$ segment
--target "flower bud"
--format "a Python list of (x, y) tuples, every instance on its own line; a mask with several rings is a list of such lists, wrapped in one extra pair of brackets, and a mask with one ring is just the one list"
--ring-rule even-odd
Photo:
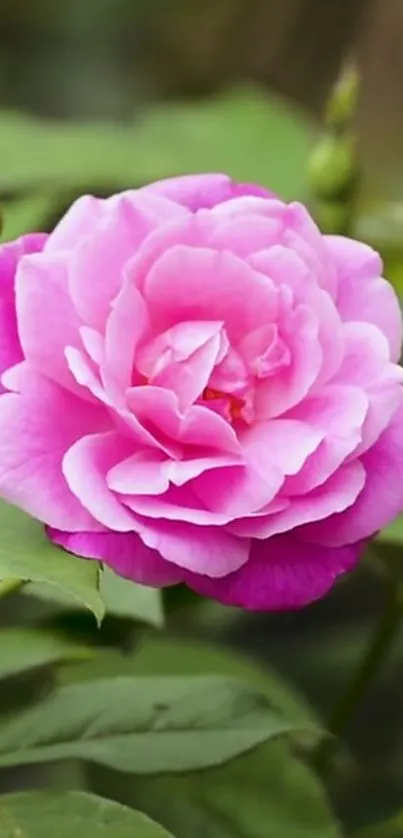
[(308, 165), (309, 178), (312, 191), (319, 199), (345, 199), (349, 197), (356, 185), (357, 171), (355, 147), (355, 141), (353, 137), (338, 137), (331, 134), (323, 138), (314, 149)]
[(359, 88), (359, 77), (357, 72), (353, 67), (349, 67), (341, 76), (339, 81), (335, 85), (333, 92), (328, 101), (325, 111), (325, 124), (333, 130), (338, 131), (342, 130), (351, 123), (356, 111)]

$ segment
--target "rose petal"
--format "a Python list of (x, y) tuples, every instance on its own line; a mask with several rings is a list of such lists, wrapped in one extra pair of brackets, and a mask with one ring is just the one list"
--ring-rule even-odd
[[(24, 254), (39, 252), (43, 249), (47, 236), (43, 234), (33, 234), (20, 237), (16, 241), (0, 245), (0, 378), (4, 371), (18, 363), (23, 359), (17, 328), (15, 298), (15, 277), (18, 264)], [(0, 394), (5, 388), (0, 386)]]
[(323, 353), (318, 340), (318, 322), (312, 310), (307, 306), (299, 305), (294, 312), (290, 313), (282, 332), (283, 339), (289, 349), (291, 357), (290, 363), (279, 370), (277, 375), (259, 382), (256, 387), (255, 402), (255, 409), (256, 417), (262, 421), (279, 416), (292, 408), (297, 404), (309, 393), (317, 378), (323, 362)]
[(250, 541), (246, 538), (239, 539), (227, 532), (224, 528), (207, 527), (201, 527), (188, 523), (173, 521), (154, 521), (142, 519), (136, 516), (136, 528), (142, 540), (150, 549), (155, 550), (164, 558), (179, 567), (216, 578), (227, 575), (237, 569), (248, 560)]
[(114, 198), (107, 213), (84, 239), (73, 249), (69, 272), (69, 287), (72, 300), (82, 320), (89, 326), (103, 330), (112, 302), (121, 289), (124, 266), (136, 251), (143, 239), (162, 221), (184, 213), (183, 209), (159, 197), (150, 195), (139, 197), (137, 192), (128, 192)]
[(187, 207), (193, 212), (203, 208), (212, 208), (215, 204), (229, 200), (237, 195), (258, 195), (269, 198), (272, 194), (262, 187), (255, 184), (239, 184), (234, 182), (225, 174), (212, 174), (190, 175), (162, 180), (144, 187), (141, 191), (161, 195)]
[(150, 450), (143, 450), (134, 454), (113, 466), (107, 474), (107, 484), (110, 489), (121, 494), (159, 495), (165, 492), (169, 487), (168, 470), (164, 469), (165, 461), (161, 452)]
[(179, 245), (166, 252), (156, 263), (149, 273), (144, 286), (144, 295), (149, 305), (154, 327), (158, 331), (164, 331), (182, 320), (224, 320), (230, 342), (235, 341), (248, 332), (271, 320), (276, 313), (277, 295), (264, 276), (260, 275), (235, 256), (227, 252), (218, 253), (208, 249), (183, 247)]
[(291, 417), (300, 419), (311, 428), (316, 428), (327, 434), (319, 446), (307, 459), (300, 472), (287, 478), (283, 492), (288, 496), (305, 494), (326, 481), (353, 451), (357, 449), (362, 439), (364, 425), (369, 405), (367, 395), (357, 387), (329, 384), (317, 394), (308, 397), (292, 410)]
[(236, 606), (253, 611), (280, 611), (300, 608), (322, 597), (330, 590), (338, 576), (353, 569), (362, 550), (362, 543), (340, 548), (326, 548), (313, 544), (305, 544), (291, 533), (264, 541), (252, 541), (251, 553), (248, 561), (238, 570), (220, 579), (214, 579), (193, 573), (186, 573), (185, 580), (189, 587), (204, 596), (211, 597), (227, 605)]
[(159, 438), (175, 440), (184, 446), (189, 445), (202, 447), (210, 452), (216, 450), (228, 453), (241, 454), (241, 449), (234, 430), (223, 418), (209, 409), (200, 405), (194, 405), (183, 415), (179, 409), (178, 401), (174, 393), (151, 385), (131, 388), (126, 393), (128, 407), (132, 410), (134, 415), (139, 422)]
[(93, 517), (72, 494), (62, 474), (61, 464), (66, 451), (90, 430), (100, 430), (109, 426), (109, 418), (103, 410), (84, 402), (80, 402), (71, 394), (31, 370), (25, 381), (21, 395), (8, 393), (0, 397), (0, 494), (5, 500), (18, 506), (29, 514), (54, 527), (72, 531), (101, 529)]
[(123, 391), (132, 384), (136, 348), (150, 331), (150, 322), (146, 304), (142, 296), (130, 282), (126, 280), (114, 302), (106, 324), (105, 347), (104, 357), (101, 363), (104, 378), (113, 379), (117, 387)]
[(395, 414), (390, 424), (373, 447), (362, 456), (362, 463), (366, 473), (365, 485), (354, 505), (340, 514), (331, 516), (328, 520), (304, 528), (304, 537), (314, 540), (326, 545), (335, 546), (342, 544), (349, 544), (361, 539), (368, 538), (393, 520), (403, 510), (403, 405), (401, 405)]
[(116, 464), (127, 458), (131, 447), (130, 441), (111, 431), (111, 432), (83, 436), (68, 450), (63, 459), (62, 466), (63, 474), (70, 489), (85, 509), (89, 511), (94, 518), (106, 527), (114, 531), (123, 532), (133, 530), (133, 516), (120, 502), (109, 488), (107, 482), (107, 475)]
[(396, 361), (400, 358), (402, 338), (402, 323), (401, 312), (397, 296), (391, 284), (382, 279), (382, 262), (378, 254), (366, 244), (339, 236), (325, 236), (324, 240), (336, 267), (338, 284), (337, 299), (337, 307), (344, 321), (361, 321), (371, 323), (378, 327), (389, 342), (392, 361)]
[[(250, 536), (258, 538), (265, 538), (292, 530), (308, 522), (320, 521), (331, 516), (336, 512), (340, 512), (352, 506), (363, 489), (365, 482), (365, 469), (359, 461), (342, 466), (324, 485), (301, 497), (293, 498), (290, 505), (283, 511), (266, 519), (262, 518), (251, 520), (245, 519), (231, 525), (231, 531), (240, 536)], [(312, 540), (320, 540), (312, 535)]]

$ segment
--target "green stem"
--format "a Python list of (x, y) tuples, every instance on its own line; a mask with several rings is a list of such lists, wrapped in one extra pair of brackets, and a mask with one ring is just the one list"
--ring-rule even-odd
[(4, 579), (0, 579), (0, 600), (11, 594), (18, 591), (23, 585), (24, 581), (20, 579), (14, 578), (8, 578)]
[(337, 739), (341, 737), (350, 723), (367, 691), (369, 684), (378, 673), (392, 645), (403, 614), (403, 602), (402, 591), (399, 585), (395, 583), (390, 586), (386, 605), (378, 625), (346, 690), (331, 715), (327, 728), (331, 736), (322, 742), (316, 755), (315, 763), (318, 770), (325, 773), (329, 766)]

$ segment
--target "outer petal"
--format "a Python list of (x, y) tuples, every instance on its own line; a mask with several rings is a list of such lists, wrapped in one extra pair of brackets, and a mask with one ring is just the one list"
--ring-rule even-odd
[[(15, 276), (19, 261), (26, 254), (41, 251), (45, 243), (47, 236), (43, 234), (32, 234), (20, 238), (13, 242), (7, 243), (0, 246), (0, 376), (9, 368), (22, 360), (22, 353), (17, 330), (15, 299)], [(4, 391), (4, 387), (0, 386), (0, 393)]]
[(109, 425), (107, 414), (101, 409), (84, 402), (80, 402), (71, 394), (31, 370), (25, 378), (22, 394), (9, 393), (0, 397), (0, 495), (9, 502), (17, 505), (29, 514), (51, 526), (72, 531), (102, 529), (93, 517), (72, 494), (63, 476), (61, 464), (66, 451), (79, 439), (90, 430), (99, 430)]
[(343, 321), (362, 321), (374, 324), (381, 330), (389, 342), (392, 361), (398, 361), (401, 352), (402, 334), (402, 318), (399, 303), (393, 287), (382, 276), (382, 262), (378, 254), (368, 246), (359, 242), (339, 236), (326, 236), (325, 241), (337, 271), (338, 290), (337, 295), (337, 306)]
[(172, 220), (185, 213), (184, 209), (160, 197), (144, 194), (140, 197), (137, 192), (128, 192), (110, 199), (108, 211), (82, 242), (75, 246), (72, 255), (69, 274), (69, 286), (72, 299), (79, 315), (87, 325), (102, 330), (110, 311), (111, 304), (121, 288), (123, 281), (123, 270), (126, 263), (136, 252), (139, 246), (149, 233), (163, 222)]
[(330, 589), (339, 575), (350, 570), (355, 566), (362, 548), (361, 543), (339, 548), (324, 548), (314, 544), (303, 544), (291, 533), (261, 542), (253, 540), (249, 561), (238, 570), (220, 579), (213, 579), (195, 574), (186, 573), (185, 580), (190, 587), (202, 595), (211, 597), (227, 605), (237, 606), (254, 611), (280, 611), (300, 608), (325, 595)]
[(19, 266), (16, 277), (16, 303), (19, 334), (24, 355), (34, 369), (39, 373), (85, 398), (90, 398), (84, 389), (79, 386), (70, 371), (65, 356), (65, 346), (81, 347), (81, 339), (79, 331), (80, 323), (68, 293), (66, 285), (67, 265), (64, 255), (45, 252), (24, 257)]
[(283, 245), (292, 248), (305, 263), (309, 271), (315, 278), (320, 287), (329, 293), (334, 300), (338, 283), (337, 282), (336, 270), (322, 235), (305, 207), (298, 203), (293, 203), (288, 206), (287, 223), (283, 238)]
[(91, 195), (84, 195), (77, 199), (71, 206), (56, 226), (50, 235), (47, 242), (46, 247), (46, 252), (54, 252), (59, 250), (66, 251), (78, 246), (80, 242), (93, 231), (95, 225), (104, 217), (106, 209), (106, 201), (95, 197)]
[(342, 466), (324, 485), (301, 497), (293, 498), (289, 506), (275, 515), (253, 520), (247, 518), (231, 525), (231, 531), (241, 536), (250, 536), (263, 539), (292, 530), (311, 521), (321, 521), (352, 506), (363, 489), (365, 481), (365, 470), (359, 461)]
[(181, 583), (183, 574), (177, 566), (164, 560), (157, 551), (147, 548), (136, 533), (117, 533), (109, 531), (104, 533), (97, 533), (87, 532), (73, 533), (47, 528), (47, 534), (50, 540), (72, 553), (85, 558), (99, 560), (110, 566), (119, 575), (138, 583), (153, 587), (160, 587)]
[(202, 527), (187, 523), (172, 521), (152, 521), (137, 516), (135, 527), (144, 543), (151, 549), (156, 551), (168, 561), (180, 567), (198, 573), (206, 574), (212, 577), (221, 577), (236, 570), (247, 561), (250, 547), (250, 541), (247, 537), (241, 539), (231, 535), (224, 527)]
[(340, 514), (331, 516), (328, 520), (316, 524), (312, 524), (304, 528), (304, 537), (326, 545), (337, 546), (369, 537), (392, 521), (403, 510), (403, 406), (401, 405), (392, 420), (390, 426), (386, 429), (377, 442), (361, 459), (366, 472), (366, 480), (364, 489), (353, 506)]
[(272, 194), (262, 187), (254, 184), (237, 184), (224, 174), (208, 174), (192, 175), (171, 178), (154, 183), (139, 191), (143, 192), (150, 192), (160, 195), (185, 206), (193, 212), (203, 208), (211, 208), (220, 203), (242, 195), (253, 195), (270, 198)]

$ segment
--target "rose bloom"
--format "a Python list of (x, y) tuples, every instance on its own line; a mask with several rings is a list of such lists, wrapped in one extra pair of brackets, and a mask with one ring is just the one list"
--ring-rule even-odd
[(302, 205), (284, 203), (260, 187), (234, 184), (222, 174), (172, 179), (103, 200), (87, 196), (76, 201), (50, 235), (30, 235), (0, 247), (0, 373), (0, 495), (45, 524), (51, 541), (80, 556), (101, 560), (124, 577), (153, 587), (184, 583), (201, 594), (248, 609), (273, 610), (298, 608), (325, 594), (340, 574), (353, 568), (368, 539), (403, 509), (403, 427), (400, 311), (393, 289), (382, 277), (382, 261), (370, 247), (344, 237), (322, 235)]

